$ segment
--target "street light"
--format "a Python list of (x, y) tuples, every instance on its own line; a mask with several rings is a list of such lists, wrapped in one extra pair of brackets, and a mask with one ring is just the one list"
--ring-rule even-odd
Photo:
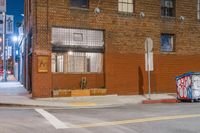
[(16, 43), (18, 41), (18, 37), (17, 36), (13, 36), (12, 39), (12, 41)]
[(16, 48), (16, 44), (18, 41), (18, 37), (17, 36), (13, 36), (12, 38), (13, 44), (14, 42), (13, 49), (13, 64), (14, 76), (16, 76), (15, 73), (15, 59), (16, 51), (15, 46)]

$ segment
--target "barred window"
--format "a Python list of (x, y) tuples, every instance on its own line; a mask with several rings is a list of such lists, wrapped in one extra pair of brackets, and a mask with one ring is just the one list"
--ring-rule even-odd
[(134, 6), (134, 0), (118, 0), (118, 11), (121, 12), (129, 13), (133, 13), (134, 9), (133, 10)]
[(200, 0), (197, 0), (197, 19), (200, 20)]
[(54, 28), (56, 27), (52, 28), (52, 44), (56, 45), (74, 46), (97, 47), (103, 47), (104, 44), (103, 31), (97, 30), (91, 30), (79, 29), (61, 28)]
[(64, 57), (62, 54), (58, 54), (56, 58), (57, 65), (56, 63), (57, 72), (63, 72), (64, 68), (63, 69), (64, 59), (63, 61)]
[(88, 5), (89, 1), (90, 0), (70, 0), (70, 5), (71, 7), (84, 8), (88, 8), (88, 7), (89, 3)]
[(63, 54), (57, 53), (52, 53), (52, 72), (57, 72), (74, 73), (89, 73), (91, 72), (96, 73), (100, 73), (102, 72), (103, 62), (103, 54), (99, 53), (87, 53), (77, 52), (73, 52), (69, 51), (71, 52), (61, 53)]
[(174, 44), (175, 40), (174, 42), (175, 35), (173, 34), (161, 34), (161, 52), (170, 52), (174, 51)]
[(90, 73), (88, 72), (96, 73), (100, 73), (104, 70), (102, 70), (103, 66), (103, 62), (104, 44), (103, 31), (97, 30), (76, 29), (64, 28), (52, 28), (52, 52), (53, 50), (52, 57), (52, 72), (56, 72), (75, 73)]
[(161, 0), (161, 16), (167, 16), (174, 17), (175, 15), (175, 0)]

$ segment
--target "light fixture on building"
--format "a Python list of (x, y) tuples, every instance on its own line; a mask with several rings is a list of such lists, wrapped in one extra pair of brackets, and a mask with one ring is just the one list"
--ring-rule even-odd
[(101, 13), (101, 9), (98, 7), (97, 6), (94, 10), (94, 13), (97, 14)]
[(98, 3), (95, 9), (94, 8), (94, 13), (97, 14), (101, 13), (101, 8), (100, 10), (99, 5), (101, 1), (102, 0), (98, 0)]
[(145, 13), (144, 12), (140, 12), (140, 14), (139, 14), (141, 18), (144, 18), (145, 17)]
[(68, 51), (68, 55), (73, 55), (73, 51)]
[(185, 17), (183, 16), (181, 16), (179, 17), (180, 21), (184, 21), (185, 19)]

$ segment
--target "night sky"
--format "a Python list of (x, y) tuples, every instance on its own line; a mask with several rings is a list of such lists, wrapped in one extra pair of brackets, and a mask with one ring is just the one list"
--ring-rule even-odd
[(7, 14), (10, 15), (14, 15), (15, 27), (16, 30), (16, 24), (17, 22), (21, 22), (23, 18), (21, 15), (22, 14), (24, 14), (24, 0), (7, 0)]

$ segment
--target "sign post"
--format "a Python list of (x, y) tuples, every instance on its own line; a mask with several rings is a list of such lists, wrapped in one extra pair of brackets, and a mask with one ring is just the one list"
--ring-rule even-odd
[(7, 76), (6, 61), (6, 50), (5, 52), (6, 46), (6, 0), (0, 0), (0, 11), (2, 15), (3, 21), (3, 81), (7, 81)]
[(151, 99), (151, 71), (153, 71), (153, 51), (152, 53), (153, 49), (153, 42), (151, 38), (149, 37), (147, 37), (145, 41), (145, 70), (147, 71), (148, 75), (148, 89), (149, 99)]

